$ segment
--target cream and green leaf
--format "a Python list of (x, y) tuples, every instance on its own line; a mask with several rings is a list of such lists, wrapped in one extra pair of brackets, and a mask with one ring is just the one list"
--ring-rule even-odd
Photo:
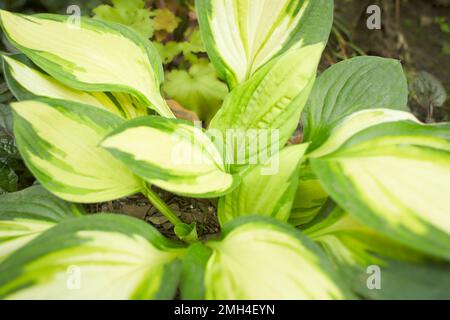
[(57, 198), (44, 189), (42, 186), (34, 186), (29, 188), (15, 193), (5, 194), (0, 196), (0, 262), (8, 256), (45, 231), (62, 221), (83, 215), (84, 211), (81, 207), (76, 205), (67, 203)]
[(201, 197), (215, 197), (229, 192), (237, 183), (236, 179), (225, 171), (225, 167), (219, 151), (210, 139), (202, 129), (187, 121), (170, 119), (154, 116), (148, 116), (127, 122), (109, 134), (101, 145), (137, 175), (152, 184), (164, 189), (178, 194)]
[(270, 158), (267, 162), (262, 165), (253, 166), (251, 169), (244, 173), (240, 185), (230, 193), (219, 199), (218, 214), (219, 221), (222, 226), (236, 218), (242, 216), (254, 215), (269, 216), (285, 222), (289, 219), (293, 202), (299, 179), (299, 167), (302, 161), (308, 145), (304, 145), (288, 146), (277, 154)]
[(62, 222), (11, 255), (0, 266), (0, 298), (5, 299), (122, 299), (170, 299), (175, 295), (181, 268), (180, 258), (184, 255), (184, 248), (162, 236), (156, 229), (141, 221), (126, 216), (106, 214), (87, 216)]
[(276, 220), (260, 217), (246, 217), (240, 218), (225, 226), (221, 240), (210, 241), (205, 244), (197, 244), (188, 251), (184, 261), (181, 282), (181, 293), (183, 298), (190, 299), (248, 300), (259, 299), (334, 299), (351, 298), (351, 295), (339, 284), (340, 280), (334, 276), (330, 265), (320, 250), (314, 243), (292, 227)]
[(0, 18), (2, 27), (7, 37), (15, 46), (38, 66), (58, 81), (71, 88), (83, 91), (96, 92), (115, 92), (128, 93), (138, 99), (140, 104), (155, 110), (162, 116), (173, 117), (172, 113), (160, 93), (160, 87), (163, 80), (163, 73), (161, 61), (156, 51), (150, 42), (134, 31), (124, 26), (81, 17), (79, 25), (66, 16), (45, 14), (30, 16), (15, 14), (5, 11), (0, 11)]
[(138, 103), (135, 98), (128, 94), (120, 93), (86, 92), (76, 90), (66, 86), (49, 76), (36, 69), (36, 67), (30, 66), (31, 62), (21, 55), (16, 55), (12, 56), (4, 56), (4, 75), (10, 89), (18, 100), (27, 100), (39, 97), (66, 100), (90, 105), (104, 109), (124, 118), (133, 118), (146, 115), (148, 114), (147, 109)]
[[(367, 299), (448, 299), (450, 290), (450, 279), (446, 275), (450, 270), (450, 264), (431, 259), (423, 254), (397, 242), (362, 224), (353, 217), (331, 202), (328, 210), (321, 212), (314, 222), (307, 228), (303, 232), (323, 248), (327, 255), (348, 285), (360, 296)], [(367, 285), (370, 274), (366, 271), (374, 266), (379, 267), (381, 273), (380, 286), (377, 290), (369, 289)]]
[[(271, 155), (276, 153), (283, 148), (297, 127), (303, 107), (306, 103), (315, 80), (317, 68), (323, 48), (323, 44), (317, 44), (289, 51), (261, 68), (252, 78), (234, 89), (225, 100), (224, 104), (213, 119), (210, 125), (210, 129), (214, 135), (221, 133), (223, 138), (220, 140), (227, 149), (224, 155), (228, 163), (236, 164), (230, 167), (237, 167), (241, 164), (236, 160), (241, 160), (242, 164), (249, 164), (253, 158), (259, 163), (263, 163)], [(244, 134), (245, 138), (244, 143), (230, 142), (230, 133), (234, 131), (238, 134)], [(231, 144), (234, 148), (228, 148)], [(224, 150), (220, 145), (219, 149)]]
[(220, 76), (233, 88), (251, 78), (254, 73), (272, 59), (291, 49), (295, 49), (308, 45), (320, 43), (324, 46), (330, 33), (333, 13), (333, 1), (327, 0), (274, 0), (196, 0), (196, 8), (202, 34), (208, 54)]
[(330, 137), (325, 141), (316, 149), (308, 153), (308, 156), (312, 158), (317, 158), (333, 152), (337, 150), (349, 139), (356, 134), (366, 129), (379, 124), (386, 123), (391, 123), (399, 121), (408, 121), (420, 123), (414, 115), (410, 113), (397, 110), (387, 109), (369, 109), (356, 112), (346, 117), (335, 125), (330, 132)]
[(407, 111), (408, 89), (405, 75), (399, 61), (385, 58), (365, 56), (343, 61), (331, 67), (318, 77), (313, 89), (309, 100), (302, 115), (302, 120), (304, 128), (304, 142), (311, 142), (310, 152), (318, 147), (332, 135), (330, 131), (346, 117), (355, 112), (367, 109), (375, 109), (384, 108)]
[(139, 192), (143, 186), (143, 181), (137, 177), (124, 165), (99, 146), (99, 144), (107, 134), (122, 124), (125, 120), (105, 110), (95, 107), (66, 101), (41, 99), (32, 101), (25, 101), (12, 104), (14, 115), (14, 131), (18, 147), (22, 157), (30, 170), (43, 186), (59, 197), (68, 201), (87, 203), (99, 202), (113, 200)]
[(412, 120), (383, 123), (368, 128), (354, 135), (333, 152), (310, 160), (313, 169), (319, 178), (326, 192), (344, 209), (364, 224), (406, 245), (434, 256), (450, 260), (450, 226), (449, 201), (446, 195), (450, 193), (450, 124), (424, 125)]

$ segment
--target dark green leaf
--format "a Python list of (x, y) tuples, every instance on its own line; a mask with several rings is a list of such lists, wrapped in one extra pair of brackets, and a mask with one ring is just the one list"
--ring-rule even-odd
[(313, 151), (327, 139), (332, 129), (344, 118), (352, 113), (366, 109), (385, 108), (407, 110), (407, 103), (408, 91), (406, 79), (399, 61), (384, 58), (363, 56), (344, 61), (333, 66), (327, 70), (317, 79), (309, 100), (302, 115), (305, 142), (312, 142), (309, 151)]

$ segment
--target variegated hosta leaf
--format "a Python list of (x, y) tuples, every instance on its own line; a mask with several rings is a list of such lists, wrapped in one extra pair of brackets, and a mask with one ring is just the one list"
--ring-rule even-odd
[(193, 299), (223, 299), (232, 300), (275, 299), (340, 299), (348, 297), (347, 290), (339, 284), (339, 279), (335, 278), (330, 266), (318, 247), (298, 231), (288, 225), (268, 218), (256, 217), (247, 217), (237, 219), (225, 227), (222, 240), (194, 245), (188, 252), (184, 261), (181, 288), (182, 298)]
[(0, 261), (45, 231), (52, 227), (57, 223), (83, 214), (83, 209), (79, 206), (67, 203), (57, 198), (44, 189), (42, 186), (34, 186), (27, 189), (15, 193), (5, 194), (0, 196)]
[(174, 117), (160, 93), (160, 87), (163, 77), (162, 65), (157, 52), (148, 41), (132, 30), (124, 26), (87, 18), (80, 18), (79, 24), (71, 17), (55, 15), (46, 15), (25, 16), (4, 11), (0, 11), (1, 24), (9, 40), (22, 52), (26, 55), (37, 65), (59, 81), (70, 87), (83, 91), (104, 92), (125, 92), (135, 96), (140, 102), (154, 109), (163, 116)]
[(62, 84), (56, 80), (30, 66), (31, 61), (26, 61), (24, 56), (18, 55), (13, 56), (3, 56), (4, 62), (4, 74), (10, 89), (18, 100), (27, 100), (39, 97), (58, 99), (86, 104), (105, 109), (119, 116), (126, 118), (133, 118), (147, 114), (147, 108), (142, 106), (131, 96), (127, 94), (121, 93), (85, 92), (73, 89)]
[[(450, 264), (433, 261), (422, 254), (386, 237), (372, 229), (362, 224), (338, 207), (332, 204), (328, 211), (320, 213), (314, 224), (303, 231), (322, 247), (345, 280), (359, 296), (371, 299), (443, 299), (449, 298), (450, 286), (450, 279), (447, 281)], [(367, 283), (373, 284), (370, 280), (374, 267), (379, 269), (379, 283), (380, 287), (375, 290), (371, 290)]]
[(309, 157), (315, 158), (324, 156), (333, 152), (340, 148), (346, 141), (359, 132), (378, 124), (409, 120), (413, 122), (420, 123), (414, 115), (408, 112), (386, 109), (372, 109), (370, 110), (363, 110), (346, 117), (332, 129), (330, 137), (317, 149), (308, 154)]
[(219, 74), (232, 88), (248, 79), (262, 66), (273, 58), (292, 48), (297, 48), (307, 45), (319, 43), (325, 44), (327, 40), (331, 29), (333, 12), (333, 1), (327, 0), (238, 0), (196, 0), (196, 7), (203, 38), (209, 55)]
[(385, 108), (407, 111), (408, 89), (406, 78), (399, 61), (377, 57), (357, 57), (337, 64), (331, 67), (318, 77), (302, 117), (304, 128), (304, 142), (311, 142), (310, 151), (314, 150), (331, 136), (331, 130), (343, 119), (351, 114), (364, 109)]
[(356, 134), (332, 153), (311, 160), (312, 167), (325, 189), (340, 206), (363, 223), (386, 235), (418, 250), (450, 260), (450, 222), (448, 193), (450, 195), (450, 124), (431, 126), (423, 125), (414, 121), (400, 121), (388, 123), (379, 124)]
[(328, 195), (322, 187), (319, 179), (313, 173), (310, 165), (306, 164), (300, 168), (300, 175), (294, 200), (289, 218), (289, 223), (295, 226), (303, 225), (309, 223), (319, 212), (328, 199)]
[(190, 122), (153, 116), (149, 116), (127, 122), (108, 136), (101, 145), (122, 162), (136, 174), (152, 184), (172, 192), (184, 195), (194, 195), (200, 197), (216, 197), (229, 191), (235, 184), (233, 176), (225, 172), (224, 165), (218, 150), (202, 129), (195, 126)]
[[(425, 259), (425, 255), (406, 246), (394, 240), (388, 238), (382, 234), (361, 223), (331, 201), (328, 201), (325, 209), (321, 211), (314, 221), (304, 228), (303, 233), (316, 242), (321, 245), (325, 252), (339, 265), (347, 265), (348, 267), (363, 268), (365, 269), (371, 265), (378, 264), (383, 265), (383, 258), (389, 258), (411, 262), (417, 262)], [(347, 269), (342, 272), (346, 277), (350, 277), (354, 281), (357, 274)]]
[[(250, 164), (253, 158), (259, 163), (263, 163), (273, 150), (277, 151), (283, 148), (297, 127), (302, 110), (308, 98), (316, 76), (317, 67), (323, 48), (323, 44), (317, 44), (298, 49), (291, 50), (263, 67), (249, 80), (232, 91), (225, 101), (223, 106), (212, 120), (210, 130), (214, 136), (222, 133), (222, 138), (218, 142), (224, 142), (222, 146), (215, 142), (223, 152), (228, 164), (235, 165)], [(233, 133), (246, 135), (244, 141), (239, 143), (233, 143), (229, 136), (234, 137)], [(229, 148), (230, 144), (234, 148)]]
[(288, 146), (279, 153), (270, 158), (266, 163), (252, 167), (248, 172), (244, 173), (241, 184), (232, 192), (219, 199), (218, 213), (219, 221), (223, 225), (240, 216), (253, 215), (271, 216), (279, 220), (286, 222), (289, 217), (296, 190), (298, 184), (299, 172), (299, 166), (307, 149), (308, 145), (304, 145)]
[(166, 239), (153, 228), (141, 221), (126, 216), (105, 214), (73, 219), (59, 224), (8, 257), (0, 266), (0, 298), (7, 299), (172, 299), (177, 287), (181, 264), (178, 258), (183, 254), (184, 248)]
[(14, 112), (14, 130), (19, 150), (25, 162), (30, 170), (43, 186), (59, 197), (69, 201), (86, 203), (107, 201), (130, 195), (141, 190), (143, 182), (121, 163), (98, 145), (108, 133), (122, 124), (124, 120), (107, 111), (95, 107), (59, 100), (42, 100), (35, 101), (25, 101), (12, 104)]

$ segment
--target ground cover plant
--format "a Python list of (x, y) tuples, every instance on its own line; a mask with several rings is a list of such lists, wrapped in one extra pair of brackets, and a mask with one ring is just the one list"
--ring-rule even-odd
[[(333, 25), (333, 2), (328, 0), (262, 2), (249, 0), (198, 0), (194, 3), (201, 30), (191, 32), (187, 42), (154, 45), (148, 40), (156, 30), (141, 24), (135, 17), (150, 18), (137, 0), (127, 9), (121, 1), (94, 9), (95, 19), (48, 14), (24, 15), (0, 10), (1, 28), (17, 52), (3, 55), (3, 71), (9, 88), (18, 101), (11, 104), (14, 122), (3, 125), (15, 138), (19, 154), (39, 184), (24, 190), (0, 196), (0, 297), (4, 299), (99, 299), (343, 299), (450, 298), (450, 202), (450, 124), (423, 124), (408, 111), (408, 86), (400, 61), (372, 56), (355, 57), (336, 64), (317, 76), (318, 65)], [(157, 229), (138, 219), (113, 213), (87, 213), (83, 205), (114, 200), (142, 193), (172, 224), (177, 240), (164, 237)], [(185, 223), (159, 196), (154, 187), (185, 197), (216, 199), (220, 233), (199, 238), (196, 223)], [(162, 91), (181, 96), (204, 124), (177, 118)], [(182, 51), (184, 59), (175, 63), (190, 66), (188, 71), (172, 70), (168, 86), (164, 84), (163, 64), (171, 64)], [(175, 30), (176, 17), (159, 20), (157, 37), (166, 37)], [(186, 86), (195, 79), (195, 89), (209, 85), (208, 94), (192, 98)], [(289, 143), (301, 120), (304, 140), (299, 144)], [(206, 51), (211, 64), (201, 54)]]

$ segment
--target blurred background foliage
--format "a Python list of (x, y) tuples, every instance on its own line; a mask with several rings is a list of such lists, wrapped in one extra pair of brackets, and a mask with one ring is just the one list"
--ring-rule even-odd
[[(449, 99), (450, 85), (450, 0), (335, 0), (336, 8), (335, 20), (331, 36), (321, 64), (321, 71), (338, 62), (359, 55), (377, 55), (401, 60), (405, 68), (410, 84), (410, 110), (423, 121), (429, 122), (450, 121), (450, 103)], [(0, 8), (29, 14), (43, 12), (68, 14), (68, 7), (75, 5), (79, 6), (83, 15), (123, 24), (132, 28), (153, 42), (159, 52), (165, 68), (166, 78), (163, 90), (170, 105), (178, 116), (192, 120), (203, 120), (206, 124), (220, 107), (224, 98), (228, 92), (228, 88), (217, 76), (207, 57), (198, 27), (193, 0), (0, 0)], [(13, 192), (34, 182), (22, 162), (15, 147), (11, 115), (8, 105), (14, 99), (3, 80), (0, 76), (0, 192)], [(368, 15), (366, 11), (368, 6), (376, 3), (382, 10), (382, 30), (369, 30), (366, 25)], [(6, 52), (15, 52), (2, 34), (0, 50)]]

